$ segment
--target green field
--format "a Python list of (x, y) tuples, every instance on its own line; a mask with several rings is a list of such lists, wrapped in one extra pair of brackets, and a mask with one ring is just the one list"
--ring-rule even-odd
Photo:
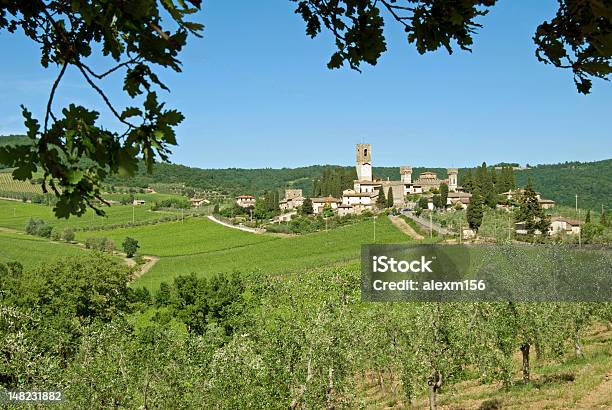
[(40, 238), (23, 234), (6, 232), (0, 231), (0, 262), (17, 261), (23, 264), (27, 269), (44, 262), (50, 262), (59, 258), (75, 255), (82, 252), (86, 252), (86, 250), (74, 245), (53, 242)]
[(53, 207), (39, 204), (24, 203), (19, 201), (0, 200), (0, 227), (10, 228), (20, 230), (24, 230), (27, 222), (30, 218), (39, 218), (55, 228), (62, 229), (68, 227), (80, 227), (101, 226), (114, 224), (131, 222), (133, 217), (135, 221), (150, 220), (158, 219), (162, 216), (173, 212), (151, 211), (148, 205), (140, 206), (131, 206), (115, 205), (101, 208), (107, 213), (105, 217), (97, 216), (92, 210), (87, 210), (83, 216), (77, 218), (73, 216), (68, 219), (58, 219), (54, 216)]
[[(246, 271), (260, 270), (271, 273), (278, 273), (309, 270), (359, 258), (361, 244), (373, 242), (373, 222), (367, 221), (329, 231), (293, 237), (282, 237), (265, 234), (259, 235), (240, 231), (222, 226), (203, 218), (199, 218), (176, 222), (172, 222), (151, 226), (118, 229), (101, 232), (83, 232), (76, 235), (80, 242), (91, 236), (105, 236), (113, 240), (118, 247), (127, 235), (137, 239), (141, 245), (140, 252), (146, 255), (153, 255), (161, 257), (153, 269), (138, 280), (137, 284), (156, 289), (161, 282), (171, 280), (175, 276), (194, 272), (203, 275), (210, 275), (221, 272)], [(385, 218), (379, 218), (376, 227), (376, 243), (395, 243), (406, 242), (409, 238), (398, 230)]]

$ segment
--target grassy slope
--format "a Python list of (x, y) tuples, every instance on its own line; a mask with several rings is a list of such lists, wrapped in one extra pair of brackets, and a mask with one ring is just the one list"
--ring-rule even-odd
[[(81, 217), (72, 217), (68, 220), (55, 218), (53, 211), (53, 207), (37, 204), (25, 203), (17, 201), (0, 200), (0, 227), (5, 227), (14, 229), (23, 230), (29, 218), (41, 218), (55, 228), (95, 226), (119, 223), (126, 223), (132, 221), (132, 206), (115, 205), (103, 208), (106, 213), (105, 217), (96, 216), (93, 211), (89, 210)], [(152, 212), (147, 205), (134, 207), (135, 221), (153, 219), (157, 219), (164, 214), (161, 212)]]
[[(101, 232), (87, 232), (79, 233), (77, 239), (82, 240), (89, 236), (105, 236), (114, 240), (118, 246), (127, 235), (140, 241), (142, 253), (162, 257), (149, 273), (138, 280), (137, 284), (153, 288), (157, 288), (161, 282), (171, 280), (174, 276), (195, 272), (202, 275), (210, 275), (221, 272), (262, 270), (274, 273), (306, 270), (359, 258), (361, 244), (373, 242), (373, 223), (368, 221), (330, 231), (292, 237), (283, 237), (268, 235), (258, 235), (227, 228), (202, 218), (177, 222), (172, 222), (159, 225), (120, 229)], [(376, 228), (377, 242), (384, 243), (406, 242), (409, 238), (395, 228), (386, 218), (379, 218)]]
[(40, 238), (23, 234), (4, 232), (0, 230), (0, 262), (17, 261), (23, 264), (26, 268), (31, 267), (43, 262), (49, 262), (59, 258), (75, 255), (86, 250), (77, 246), (64, 243), (56, 243)]

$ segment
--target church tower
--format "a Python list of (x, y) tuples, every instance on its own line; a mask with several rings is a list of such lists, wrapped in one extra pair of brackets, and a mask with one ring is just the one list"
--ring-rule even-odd
[(448, 182), (449, 191), (453, 192), (457, 191), (458, 183), (458, 169), (456, 168), (448, 168), (448, 178), (449, 184)]
[(357, 179), (360, 181), (372, 181), (372, 171), (371, 152), (371, 148), (370, 144), (357, 144), (356, 149), (356, 163)]

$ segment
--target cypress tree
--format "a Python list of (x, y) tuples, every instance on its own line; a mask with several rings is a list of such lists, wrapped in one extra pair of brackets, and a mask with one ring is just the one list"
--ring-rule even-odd
[(537, 229), (543, 234), (546, 232), (550, 224), (550, 222), (540, 205), (532, 183), (531, 178), (529, 178), (528, 182), (523, 194), (520, 199), (518, 208), (515, 213), (515, 219), (519, 222), (524, 221), (526, 230), (530, 234), (534, 234)]
[(378, 207), (382, 209), (383, 207), (384, 209), (387, 204), (387, 201), (385, 196), (384, 189), (381, 187), (379, 190), (379, 191), (376, 203)]
[(306, 215), (310, 215), (314, 213), (312, 201), (310, 198), (305, 198), (305, 199), (302, 205), (302, 213)]
[(601, 215), (600, 218), (600, 224), (603, 226), (607, 226), (606, 214), (604, 210), (602, 209)]
[(389, 187), (387, 197), (387, 206), (388, 208), (392, 208), (394, 205), (394, 199), (393, 192), (391, 187)]
[(447, 204), (448, 196), (449, 189), (447, 184), (444, 183), (440, 185), (440, 189), (441, 205), (442, 205), (441, 208), (445, 208)]
[(474, 187), (474, 178), (471, 169), (468, 169), (465, 174), (462, 178), (461, 185), (463, 188), (465, 192), (469, 192), (471, 193)]
[(484, 201), (479, 189), (475, 188), (470, 199), (466, 212), (466, 217), (470, 228), (477, 231), (482, 223), (483, 215), (483, 207)]
[(586, 211), (588, 212), (587, 213), (585, 219), (585, 223), (590, 223), (591, 221), (590, 209)]

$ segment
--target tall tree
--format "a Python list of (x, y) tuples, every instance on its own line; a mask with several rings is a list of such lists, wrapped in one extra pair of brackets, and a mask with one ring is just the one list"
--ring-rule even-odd
[(448, 185), (444, 183), (443, 182), (440, 186), (440, 193), (442, 208), (445, 208), (447, 204), (448, 199), (448, 195), (449, 189)]
[(461, 181), (461, 185), (463, 188), (465, 192), (467, 192), (471, 193), (473, 190), (475, 183), (471, 168), (470, 170), (469, 168), (463, 176)]
[(384, 189), (381, 187), (379, 190), (377, 199), (376, 203), (379, 208), (382, 209), (386, 207), (387, 205), (387, 201), (385, 196)]
[(470, 199), (470, 201), (467, 207), (466, 214), (467, 221), (471, 229), (478, 230), (482, 222), (483, 216), (483, 209), (484, 201), (479, 189), (475, 188)]
[(519, 206), (515, 212), (515, 220), (518, 222), (525, 222), (525, 228), (530, 235), (534, 234), (536, 230), (541, 232), (541, 234), (545, 234), (550, 224), (550, 220), (541, 207), (531, 179), (528, 179), (528, 182), (523, 193), (519, 199)]
[(387, 195), (387, 207), (389, 208), (393, 208), (394, 204), (394, 200), (393, 191), (391, 187), (389, 187)]
[(301, 208), (302, 213), (306, 215), (312, 215), (314, 211), (313, 208), (313, 204), (311, 199), (309, 198), (305, 198)]

